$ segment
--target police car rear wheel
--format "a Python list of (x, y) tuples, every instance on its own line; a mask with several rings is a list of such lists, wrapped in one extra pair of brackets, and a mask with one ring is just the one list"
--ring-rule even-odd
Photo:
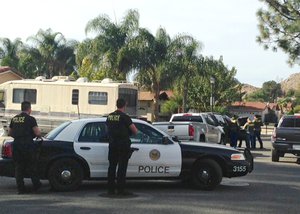
[(71, 191), (77, 189), (80, 185), (83, 179), (83, 171), (82, 167), (78, 161), (71, 159), (66, 158), (57, 161), (52, 164), (49, 170), (48, 175), (49, 182), (52, 188), (56, 191)]
[(198, 189), (207, 190), (211, 190), (215, 189), (216, 186), (219, 185), (222, 180), (222, 170), (218, 163), (217, 162), (213, 160), (206, 159), (198, 162), (193, 169), (192, 179), (194, 186)]

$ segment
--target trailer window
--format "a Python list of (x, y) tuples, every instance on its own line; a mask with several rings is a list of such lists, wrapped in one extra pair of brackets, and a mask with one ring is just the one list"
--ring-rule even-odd
[(119, 88), (119, 98), (123, 98), (127, 103), (127, 107), (136, 107), (137, 105), (137, 90), (135, 89), (123, 88)]
[(73, 89), (72, 92), (72, 105), (78, 105), (79, 95), (79, 90), (77, 89)]
[(22, 103), (24, 101), (28, 101), (32, 103), (30, 104), (36, 104), (36, 100), (37, 90), (35, 89), (13, 89), (13, 103)]
[(0, 108), (4, 108), (5, 107), (4, 100), (4, 91), (0, 91)]
[(4, 102), (4, 91), (0, 91), (0, 102)]
[(102, 105), (107, 105), (108, 99), (108, 97), (107, 92), (89, 92), (89, 96), (88, 101), (89, 104)]

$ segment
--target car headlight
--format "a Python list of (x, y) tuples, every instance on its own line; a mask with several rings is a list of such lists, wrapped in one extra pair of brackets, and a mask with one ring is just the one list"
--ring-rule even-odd
[(232, 154), (231, 156), (231, 160), (234, 160), (232, 161), (237, 160), (245, 160), (245, 158), (244, 154), (240, 153), (236, 153), (238, 154)]

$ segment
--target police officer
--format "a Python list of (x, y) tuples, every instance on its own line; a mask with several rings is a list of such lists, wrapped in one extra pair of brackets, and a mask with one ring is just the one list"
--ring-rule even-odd
[(22, 194), (27, 193), (24, 183), (24, 176), (29, 175), (32, 181), (34, 191), (38, 190), (41, 186), (40, 180), (37, 174), (37, 145), (33, 141), (33, 137), (40, 137), (41, 135), (40, 129), (38, 128), (36, 120), (34, 117), (30, 116), (31, 112), (31, 103), (26, 101), (21, 103), (21, 108), (22, 112), (14, 117), (13, 117), (9, 126), (9, 135), (14, 138), (13, 149), (13, 157), (15, 168), (15, 174), (16, 182), (18, 190), (18, 194)]
[(246, 123), (244, 124), (243, 129), (247, 130), (246, 131), (246, 147), (248, 148), (255, 149), (256, 145), (255, 144), (254, 125), (253, 121), (249, 118), (248, 118)]
[(239, 127), (237, 121), (237, 117), (235, 114), (231, 119), (229, 126), (230, 143), (230, 146), (235, 148), (236, 146), (237, 148), (237, 143), (239, 132)]
[(260, 145), (260, 149), (263, 149), (263, 143), (261, 137), (261, 126), (263, 126), (263, 123), (262, 123), (260, 115), (255, 115), (254, 119), (253, 123), (254, 121), (254, 128), (255, 142), (257, 138), (258, 142), (259, 140)]
[[(125, 190), (126, 174), (128, 163), (129, 158), (131, 153), (130, 144), (131, 144), (130, 137), (131, 134), (137, 134), (137, 129), (128, 115), (124, 113), (125, 111), (126, 101), (120, 97), (117, 101), (117, 110), (109, 114), (107, 118), (106, 123), (108, 128), (109, 144), (109, 151), (108, 158), (109, 162), (108, 175), (108, 195), (112, 195), (116, 193), (115, 190), (117, 190), (117, 194), (122, 195), (129, 195), (130, 193)], [(118, 165), (117, 178), (117, 186), (115, 183), (116, 173), (116, 169)]]

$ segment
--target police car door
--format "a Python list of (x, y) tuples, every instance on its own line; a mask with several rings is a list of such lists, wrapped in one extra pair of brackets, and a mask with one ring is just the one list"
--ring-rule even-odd
[(147, 124), (141, 123), (135, 123), (138, 130), (138, 134), (131, 137), (131, 147), (140, 149), (134, 152), (129, 160), (127, 172), (127, 177), (175, 177), (179, 176), (181, 169), (182, 160), (180, 147), (178, 143), (174, 143), (170, 139), (168, 144), (163, 144), (163, 134)]
[(93, 178), (107, 177), (108, 163), (108, 143), (107, 128), (105, 122), (90, 122), (85, 124), (79, 134), (78, 139), (74, 144), (74, 148), (77, 154), (84, 158), (88, 164), (90, 169), (90, 176)]

